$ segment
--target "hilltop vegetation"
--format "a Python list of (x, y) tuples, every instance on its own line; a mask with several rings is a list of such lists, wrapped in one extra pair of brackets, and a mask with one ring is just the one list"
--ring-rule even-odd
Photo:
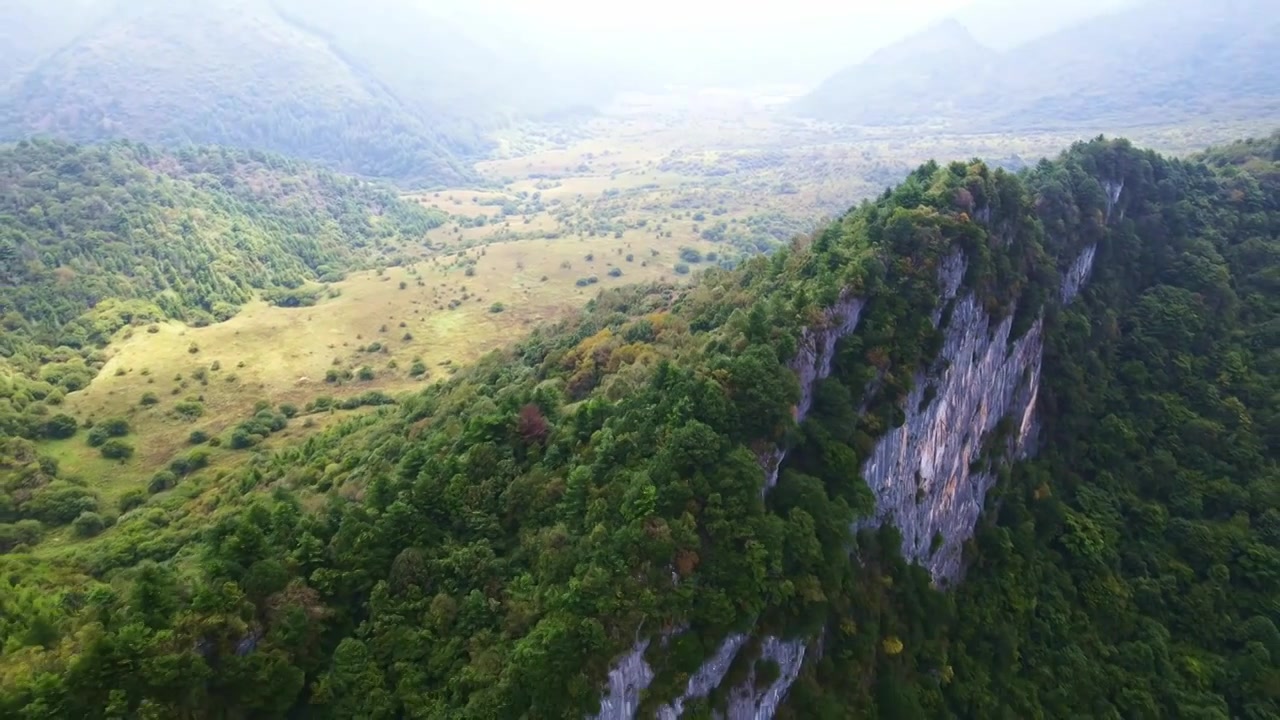
[[(1274, 531), (1277, 444), (1276, 231), (1280, 213), (1277, 137), (1184, 163), (1099, 139), (1016, 176), (978, 163), (922, 166), (898, 188), (772, 256), (709, 272), (686, 293), (662, 284), (607, 291), (579, 313), (433, 387), (212, 481), (188, 464), (186, 490), (130, 505), (97, 540), (59, 554), (30, 554), (45, 521), (31, 516), (7, 525), (0, 621), (0, 712), (17, 716), (421, 716), (562, 718), (592, 712), (607, 664), (641, 635), (689, 626), (678, 642), (650, 652), (659, 673), (645, 702), (666, 698), (727, 632), (754, 624), (786, 636), (827, 631), (822, 660), (809, 666), (784, 711), (794, 717), (1102, 715), (1155, 718), (1193, 709), (1208, 718), (1276, 714), (1280, 649), (1270, 601), (1280, 589), (1280, 538)], [(876, 436), (897, 421), (914, 374), (936, 351), (937, 265), (957, 248), (971, 258), (966, 283), (993, 313), (1024, 329), (1042, 307), (1049, 316), (1042, 457), (1005, 473), (999, 506), (970, 550), (970, 577), (955, 595), (931, 590), (925, 571), (903, 564), (892, 528), (849, 536), (848, 527), (872, 509), (858, 470)], [(834, 375), (819, 386), (811, 418), (795, 424), (796, 378), (785, 368), (800, 336), (844, 292), (869, 298), (859, 331), (839, 345)], [(1090, 242), (1101, 242), (1096, 276), (1080, 302), (1065, 311), (1054, 304), (1058, 266)], [(104, 529), (65, 483), (36, 508), (46, 520), (71, 516), (86, 536)], [(763, 500), (757, 451), (773, 442), (792, 448), (777, 487)], [(1124, 214), (1108, 224), (1102, 177), (1125, 180)], [(27, 456), (26, 478), (57, 469), (43, 458)]]

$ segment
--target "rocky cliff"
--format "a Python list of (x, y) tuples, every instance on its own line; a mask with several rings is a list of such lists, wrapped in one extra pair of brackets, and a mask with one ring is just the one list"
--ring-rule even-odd
[[(960, 577), (963, 545), (972, 536), (987, 493), (995, 481), (994, 463), (1025, 457), (1033, 450), (1043, 347), (1043, 317), (1037, 319), (1021, 337), (1012, 337), (1013, 313), (995, 322), (972, 291), (960, 292), (968, 262), (957, 251), (942, 261), (938, 278), (942, 301), (931, 320), (944, 334), (942, 349), (931, 366), (919, 370), (904, 408), (905, 422), (881, 436), (861, 471), (875, 498), (875, 513), (859, 527), (892, 523), (902, 531), (904, 557), (928, 568), (938, 586), (949, 585)], [(746, 680), (730, 689), (724, 716), (731, 720), (766, 720), (772, 717), (801, 669), (809, 644), (806, 640), (765, 636)], [(830, 375), (837, 343), (855, 331), (865, 301), (845, 295), (826, 312), (821, 323), (804, 331), (791, 367), (799, 379), (802, 395), (795, 412), (797, 423), (806, 418), (817, 382)], [(599, 720), (628, 720), (634, 717), (640, 696), (655, 674), (643, 656), (650, 641), (640, 641), (612, 669)], [(720, 684), (737, 654), (747, 645), (748, 635), (732, 634), (689, 680), (683, 694), (658, 710), (660, 719), (679, 718), (689, 700), (706, 697)], [(1096, 250), (1091, 244), (1080, 253), (1061, 278), (1061, 301), (1073, 300), (1091, 272)], [(787, 451), (778, 447), (761, 455), (766, 492), (774, 486)], [(765, 688), (757, 688), (756, 665), (762, 659), (778, 664), (778, 677)], [(1112, 204), (1119, 192), (1107, 188)]]

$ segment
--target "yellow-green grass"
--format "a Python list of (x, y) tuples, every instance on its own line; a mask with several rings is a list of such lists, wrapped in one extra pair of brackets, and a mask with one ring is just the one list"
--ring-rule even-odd
[[(216, 436), (253, 415), (255, 403), (304, 405), (320, 395), (343, 397), (374, 389), (394, 393), (412, 390), (522, 336), (537, 323), (553, 320), (582, 305), (604, 288), (637, 281), (677, 280), (678, 245), (633, 231), (620, 238), (533, 240), (500, 243), (385, 271), (359, 273), (331, 286), (336, 295), (312, 307), (282, 308), (255, 301), (227, 322), (198, 328), (172, 323), (126, 331), (107, 348), (108, 362), (87, 389), (69, 395), (64, 407), (80, 419), (126, 418), (134, 431), (126, 440), (136, 447), (135, 457), (123, 462), (106, 460), (85, 443), (83, 433), (69, 440), (44, 444), (67, 472), (88, 479), (110, 503), (128, 490), (145, 485), (146, 477), (188, 448), (188, 436), (196, 428)], [(328, 370), (356, 372), (366, 365), (376, 373), (372, 381), (325, 382)], [(183, 418), (174, 410), (176, 404), (190, 398), (201, 401), (205, 413), (194, 421)], [(244, 451), (214, 450), (215, 468), (244, 457)], [(409, 374), (415, 359), (424, 362), (429, 374), (417, 379)], [(281, 437), (308, 433), (297, 418)], [(680, 243), (712, 251), (713, 244), (691, 240)], [(577, 280), (595, 276), (598, 283), (580, 288)], [(147, 407), (141, 400), (151, 392), (159, 402)], [(622, 269), (622, 277), (609, 277), (610, 266)], [(465, 268), (473, 261), (474, 275), (468, 276)], [(386, 348), (368, 352), (374, 342)]]

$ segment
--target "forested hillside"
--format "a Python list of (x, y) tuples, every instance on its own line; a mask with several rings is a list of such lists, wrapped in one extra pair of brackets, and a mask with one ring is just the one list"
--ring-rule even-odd
[(172, 153), (127, 143), (89, 147), (31, 140), (0, 150), (0, 319), (0, 433), (34, 439), (50, 433), (48, 407), (58, 405), (63, 394), (85, 387), (101, 365), (100, 348), (122, 327), (176, 318), (197, 326), (225, 320), (249, 299), (260, 294), (283, 303), (301, 302), (318, 290), (303, 285), (340, 279), (347, 270), (394, 262), (406, 246), (443, 221), (441, 215), (401, 201), (393, 191), (272, 155), (224, 149), (189, 149)]
[(1272, 40), (1280, 30), (1280, 6), (1270, 0), (1148, 0), (1112, 13), (1101, 15), (1001, 52), (985, 48), (954, 20), (877, 52), (863, 62), (836, 73), (795, 106), (802, 113), (827, 120), (864, 125), (922, 125), (972, 131), (1022, 131), (1061, 128), (1136, 127), (1159, 122), (1182, 122), (1207, 118), (1238, 119), (1273, 117), (1280, 108), (1280, 79), (1272, 69), (1280, 64), (1280, 50)]
[[(793, 246), (730, 271), (710, 270), (687, 292), (657, 285), (608, 291), (576, 315), (399, 404), (349, 421), (191, 493), (159, 498), (124, 512), (95, 542), (53, 554), (39, 546), (42, 518), (77, 512), (62, 498), (44, 498), (37, 516), (16, 513), (14, 501), (57, 471), (48, 460), (29, 456), (0, 505), (0, 714), (17, 717), (580, 717), (598, 711), (604, 676), (616, 657), (645, 636), (656, 675), (643, 696), (642, 715), (671, 699), (729, 631), (821, 639), (779, 717), (1268, 717), (1280, 713), (1278, 482), (1280, 318), (1280, 135), (1180, 162), (1099, 138), (1016, 176), (975, 162), (922, 166), (901, 185)], [(956, 591), (934, 590), (927, 571), (903, 562), (894, 528), (850, 530), (874, 510), (860, 471), (878, 437), (901, 423), (917, 374), (939, 355), (946, 304), (939, 269), (959, 254), (968, 259), (961, 283), (994, 319), (1011, 318), (1011, 343), (1045, 324), (1038, 458), (999, 469), (1000, 480)], [(831, 376), (814, 384), (811, 412), (789, 363), (834, 305), (865, 299), (858, 330), (837, 343)], [(1095, 275), (1075, 304), (1063, 306), (1059, 272), (1096, 243)], [(706, 716), (749, 669), (736, 661), (720, 689), (685, 706), (686, 716)], [(761, 460), (775, 445), (789, 450), (769, 493)], [(750, 677), (769, 684), (778, 671), (756, 666)], [(973, 463), (1000, 462), (997, 448)], [(1118, 202), (1103, 184), (1123, 183)]]
[(476, 182), (470, 163), (490, 146), (485, 133), (523, 117), (578, 110), (601, 96), (599, 86), (564, 68), (543, 67), (528, 50), (489, 51), (471, 36), (478, 28), (457, 28), (415, 3), (360, 3), (349, 0), (303, 3), (286, 0), (15, 0), (0, 9), (1, 38), (13, 38), (0, 57), (11, 61), (0, 71), (0, 141), (41, 135), (81, 142), (125, 138), (163, 145), (215, 144), (275, 152), (322, 162), (336, 170), (423, 186)]

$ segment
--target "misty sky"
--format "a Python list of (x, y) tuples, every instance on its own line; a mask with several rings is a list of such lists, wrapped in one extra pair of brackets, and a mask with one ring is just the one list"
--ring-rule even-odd
[(610, 2), (606, 0), (422, 0), (472, 23), (478, 20), (519, 37), (521, 41), (577, 57), (588, 57), (695, 83), (718, 82), (742, 83), (746, 77), (761, 83), (815, 83), (841, 67), (859, 61), (877, 49), (952, 16), (961, 19), (981, 41), (999, 49), (1095, 14), (1139, 1), (1135, 0), (891, 0), (649, 0), (642, 2)]

